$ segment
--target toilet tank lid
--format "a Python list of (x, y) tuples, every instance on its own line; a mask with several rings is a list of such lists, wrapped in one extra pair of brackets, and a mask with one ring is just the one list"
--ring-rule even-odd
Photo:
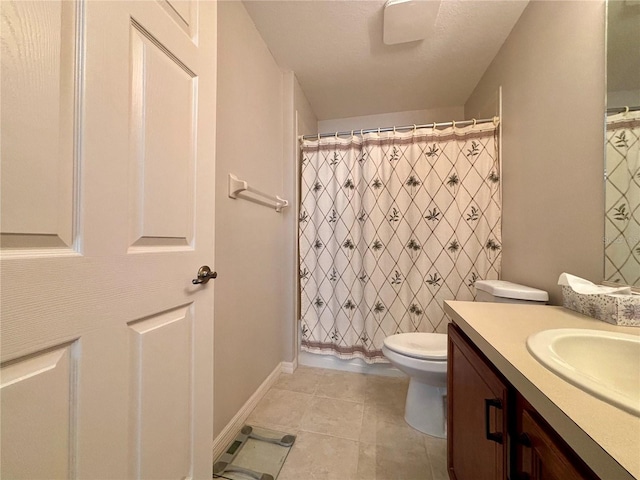
[(486, 292), (494, 296), (498, 297), (532, 301), (546, 302), (549, 298), (547, 292), (542, 290), (514, 283), (502, 280), (476, 280), (475, 285), (476, 289)]

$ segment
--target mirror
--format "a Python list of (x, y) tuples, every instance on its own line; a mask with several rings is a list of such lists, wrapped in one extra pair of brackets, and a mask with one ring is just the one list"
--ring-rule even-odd
[(631, 285), (640, 288), (640, 0), (607, 0), (607, 101), (605, 155), (606, 182), (605, 197), (605, 236), (604, 243), (605, 253), (604, 280), (610, 283)]

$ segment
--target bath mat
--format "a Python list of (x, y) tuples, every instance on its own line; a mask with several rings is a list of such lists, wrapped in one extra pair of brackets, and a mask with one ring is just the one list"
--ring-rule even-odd
[(232, 480), (275, 480), (279, 473), (297, 436), (276, 431), (245, 425), (227, 449), (215, 462), (213, 468), (213, 478), (218, 478)]

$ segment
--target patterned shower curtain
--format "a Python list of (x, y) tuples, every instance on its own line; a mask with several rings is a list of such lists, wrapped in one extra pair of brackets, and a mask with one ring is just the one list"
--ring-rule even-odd
[(363, 358), (367, 363), (385, 362), (381, 350), (384, 337), (401, 332), (447, 332), (443, 301), (448, 299), (474, 300), (474, 282), (478, 279), (497, 279), (500, 273), (501, 253), (501, 225), (500, 172), (497, 151), (497, 126), (492, 122), (463, 128), (421, 129), (405, 133), (371, 133), (346, 139), (334, 137), (302, 142), (301, 205), (299, 224), (302, 350), (343, 358)]
[(640, 111), (612, 115), (607, 117), (606, 169), (607, 173), (605, 206), (605, 280), (630, 285), (640, 285)]

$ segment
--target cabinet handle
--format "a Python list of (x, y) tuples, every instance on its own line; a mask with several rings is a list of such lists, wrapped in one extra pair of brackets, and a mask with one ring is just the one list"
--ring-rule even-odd
[(518, 435), (517, 439), (519, 444), (525, 447), (530, 448), (531, 446), (531, 442), (530, 438), (527, 433), (522, 432)]
[(503, 436), (502, 432), (490, 432), (490, 408), (494, 407), (499, 410), (502, 410), (502, 400), (498, 398), (493, 399), (485, 399), (485, 431), (486, 439), (501, 444), (503, 443)]

